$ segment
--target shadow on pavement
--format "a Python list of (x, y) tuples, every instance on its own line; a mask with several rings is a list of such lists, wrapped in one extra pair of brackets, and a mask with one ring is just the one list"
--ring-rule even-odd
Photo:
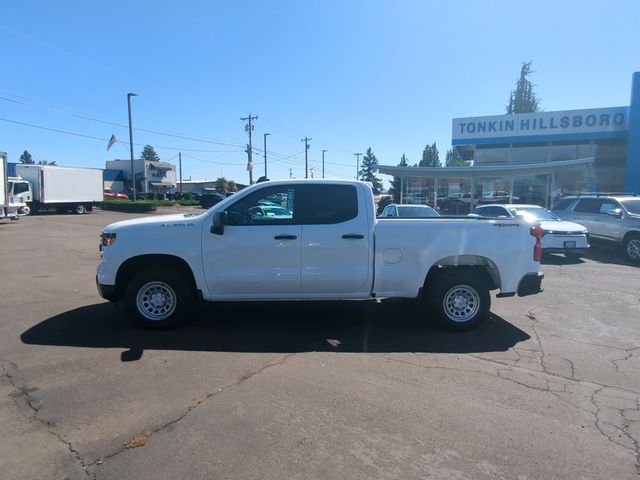
[(606, 245), (599, 244), (595, 245), (592, 244), (584, 256), (584, 258), (600, 263), (604, 263), (625, 266), (640, 266), (640, 263), (635, 263), (627, 257), (623, 251), (623, 247), (613, 247)]
[(351, 352), (426, 352), (461, 353), (505, 351), (517, 344), (530, 338), (528, 334), (494, 314), (479, 327), (469, 332), (452, 332), (442, 329), (427, 318), (416, 301), (388, 301), (380, 303), (371, 301), (331, 302), (220, 303), (204, 307), (192, 318), (169, 331), (146, 331), (127, 321), (122, 308), (105, 303), (86, 306), (57, 315), (41, 322), (23, 333), (20, 338), (25, 344), (98, 348), (122, 348), (130, 350), (122, 354), (122, 361), (133, 361), (140, 358), (144, 350), (165, 350), (239, 352), (295, 352), (318, 351)]

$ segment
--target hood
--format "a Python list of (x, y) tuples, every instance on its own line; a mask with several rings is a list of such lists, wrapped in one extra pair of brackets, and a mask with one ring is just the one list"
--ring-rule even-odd
[(198, 219), (203, 215), (201, 214), (194, 215), (192, 214), (170, 214), (172, 215), (150, 216), (117, 222), (107, 225), (104, 229), (104, 231), (112, 232), (118, 230), (138, 227), (139, 226), (165, 226), (169, 227), (176, 226), (187, 226), (194, 225)]
[(580, 233), (588, 229), (584, 226), (573, 222), (565, 221), (541, 221), (540, 224), (544, 231), (565, 232), (575, 232)]

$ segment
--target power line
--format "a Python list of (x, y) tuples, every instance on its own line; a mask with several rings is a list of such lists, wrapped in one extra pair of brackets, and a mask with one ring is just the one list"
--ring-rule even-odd
[[(22, 122), (0, 117), (0, 120), (11, 123), (38, 129), (69, 135), (93, 139), (108, 142), (108, 138), (93, 136), (65, 130), (55, 129), (38, 125)], [(180, 151), (185, 151), (209, 153), (236, 152), (236, 150), (218, 150), (196, 149), (187, 149), (180, 147), (170, 147), (166, 146), (152, 145), (156, 149), (160, 149)], [(129, 142), (118, 140), (121, 144), (129, 145)], [(134, 146), (144, 146), (147, 144), (142, 144), (134, 143)]]
[[(0, 100), (11, 102), (43, 110), (49, 111), (73, 117), (87, 120), (95, 122), (124, 128), (128, 128), (128, 125), (123, 124), (100, 119), (86, 115), (82, 115), (69, 112), (59, 108), (54, 108), (47, 106), (33, 104), (1, 96), (0, 95)], [(132, 129), (137, 131), (170, 137), (188, 140), (225, 146), (242, 147), (242, 144), (229, 143), (208, 139), (194, 137), (155, 130), (138, 127)], [(6, 95), (14, 96), (10, 94), (3, 94)], [(25, 97), (17, 97), (21, 99)]]

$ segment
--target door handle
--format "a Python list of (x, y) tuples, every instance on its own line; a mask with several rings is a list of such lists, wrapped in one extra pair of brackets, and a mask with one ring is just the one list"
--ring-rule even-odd
[(279, 240), (293, 240), (297, 239), (297, 236), (295, 235), (278, 235), (274, 236), (274, 239)]
[(363, 239), (365, 235), (361, 234), (345, 234), (341, 236), (344, 239)]

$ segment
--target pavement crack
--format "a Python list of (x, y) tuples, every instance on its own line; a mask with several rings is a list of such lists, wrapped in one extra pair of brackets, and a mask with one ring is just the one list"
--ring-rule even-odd
[(640, 349), (640, 347), (634, 347), (636, 348), (625, 349), (625, 356), (621, 358), (616, 359), (612, 359), (611, 362), (614, 365), (616, 373), (619, 371), (619, 367), (618, 362), (621, 362), (629, 360), (633, 355), (633, 351)]
[[(295, 352), (284, 355), (279, 359), (264, 365), (255, 371), (243, 375), (235, 381), (217, 388), (216, 390), (207, 394), (196, 402), (188, 406), (184, 412), (177, 417), (165, 423), (154, 428), (146, 429), (140, 434), (149, 438), (154, 435), (176, 425), (189, 415), (190, 413), (211, 398), (229, 389), (244, 383), (268, 369), (282, 364), (296, 353)], [(87, 467), (92, 467), (100, 464), (117, 456), (126, 450), (131, 449), (126, 442), (116, 450), (109, 454), (102, 457), (87, 465)]]
[(13, 362), (6, 360), (0, 361), (2, 371), (2, 375), (7, 379), (9, 383), (16, 392), (11, 395), (17, 403), (21, 399), (32, 412), (31, 417), (36, 421), (46, 427), (48, 433), (58, 441), (64, 444), (72, 455), (80, 464), (85, 475), (89, 478), (88, 466), (84, 459), (78, 450), (73, 447), (72, 443), (57, 432), (53, 423), (42, 418), (40, 414), (40, 407), (36, 406), (36, 401), (32, 395), (33, 390), (20, 382), (17, 374), (19, 370), (18, 365)]

